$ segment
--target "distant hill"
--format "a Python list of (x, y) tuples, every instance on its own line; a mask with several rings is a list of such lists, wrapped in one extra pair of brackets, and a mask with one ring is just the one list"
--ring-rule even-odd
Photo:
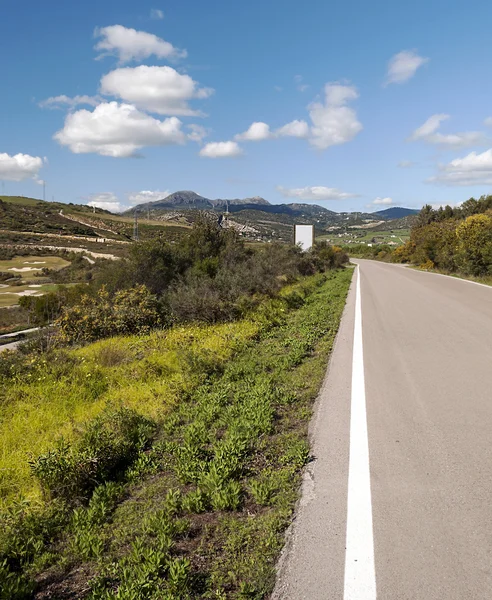
[(418, 209), (411, 209), (399, 207), (393, 207), (386, 209), (372, 213), (371, 214), (380, 218), (385, 219), (399, 219), (408, 216), (412, 215), (416, 215), (421, 211)]
[(34, 199), (21, 197), (10, 197), (0, 196), (0, 230), (39, 233), (53, 233), (65, 235), (79, 235), (95, 237), (98, 235), (92, 227), (75, 222), (60, 214), (60, 205), (49, 203)]
[(208, 199), (192, 191), (184, 191), (176, 192), (160, 200), (136, 205), (122, 214), (133, 215), (135, 212), (181, 210), (185, 209), (206, 210), (235, 213), (245, 211), (259, 211), (272, 214), (284, 214), (292, 217), (303, 216), (320, 216), (325, 217), (338, 215), (334, 212), (318, 205), (297, 203), (285, 204), (273, 204), (261, 197), (254, 197), (242, 199)]

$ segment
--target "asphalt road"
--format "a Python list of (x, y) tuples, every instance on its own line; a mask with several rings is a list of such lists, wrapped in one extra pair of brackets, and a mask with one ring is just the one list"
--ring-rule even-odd
[[(285, 600), (484, 600), (492, 600), (492, 288), (394, 265), (358, 260), (360, 283), (355, 275), (311, 431), (314, 457), (304, 476), (302, 499), (281, 560), (274, 598)], [(361, 306), (358, 327), (356, 318), (358, 292)]]
[[(9, 334), (0, 335), (0, 340), (7, 340), (11, 338), (15, 338), (22, 334), (26, 334), (35, 332), (40, 330), (39, 326), (35, 328), (32, 328), (24, 330)], [(16, 348), (24, 339), (16, 341), (0, 345), (0, 353), (5, 350), (12, 350)]]

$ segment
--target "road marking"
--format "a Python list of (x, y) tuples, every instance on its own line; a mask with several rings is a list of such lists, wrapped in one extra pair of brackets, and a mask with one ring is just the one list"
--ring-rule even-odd
[(344, 600), (376, 600), (376, 587), (371, 494), (365, 387), (363, 353), (362, 324), (360, 279), (360, 266), (357, 266), (357, 277), (352, 374), (350, 432), (350, 444), (347, 513), (346, 551), (345, 560)]
[(436, 273), (429, 271), (424, 271), (416, 269), (409, 269), (412, 271), (429, 274), (430, 275), (436, 275), (454, 280), (455, 281), (459, 281), (476, 285), (487, 288), (492, 291), (492, 285), (485, 284), (471, 280), (465, 279), (460, 277), (456, 277), (448, 275), (441, 273)]

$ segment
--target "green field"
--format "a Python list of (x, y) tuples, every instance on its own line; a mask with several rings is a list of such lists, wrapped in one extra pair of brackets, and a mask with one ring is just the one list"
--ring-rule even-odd
[[(70, 263), (64, 259), (54, 256), (18, 256), (8, 260), (0, 260), (0, 273), (11, 273), (13, 276), (20, 275), (22, 279), (18, 279), (13, 282), (8, 280), (0, 284), (0, 307), (16, 306), (21, 296), (32, 295), (41, 295), (48, 292), (57, 290), (58, 286), (45, 281), (39, 277), (43, 268), (54, 270), (59, 270), (68, 266)], [(35, 283), (40, 280), (43, 283)]]
[(32, 198), (20, 196), (6, 196), (0, 195), (0, 200), (8, 203), (20, 205), (25, 206), (35, 206), (39, 203), (43, 203), (43, 201), (39, 199)]
[(334, 245), (345, 246), (349, 244), (354, 244), (363, 243), (368, 244), (372, 243), (373, 245), (382, 244), (393, 243), (397, 245), (403, 245), (410, 237), (410, 229), (399, 229), (391, 231), (382, 231), (366, 229), (349, 229), (343, 233), (329, 233), (317, 236), (316, 241), (325, 241)]

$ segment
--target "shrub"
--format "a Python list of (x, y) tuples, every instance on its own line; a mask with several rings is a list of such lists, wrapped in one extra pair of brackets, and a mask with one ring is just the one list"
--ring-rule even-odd
[(60, 331), (61, 338), (66, 342), (91, 341), (111, 336), (141, 333), (147, 333), (153, 328), (158, 327), (161, 323), (161, 307), (158, 300), (144, 285), (117, 292), (112, 296), (103, 285), (95, 297), (84, 296), (80, 304), (65, 309), (61, 317), (55, 322)]
[(121, 408), (117, 410), (108, 409), (88, 424), (77, 442), (72, 445), (61, 439), (55, 448), (29, 462), (33, 473), (37, 477), (46, 493), (53, 498), (60, 497), (70, 502), (77, 501), (87, 501), (95, 487), (100, 484), (121, 477), (126, 468), (135, 460), (140, 452), (147, 446), (153, 435), (154, 424), (131, 409)]
[(468, 217), (456, 228), (457, 246), (457, 263), (464, 273), (476, 276), (484, 275), (492, 273), (492, 217), (485, 214), (476, 214)]

